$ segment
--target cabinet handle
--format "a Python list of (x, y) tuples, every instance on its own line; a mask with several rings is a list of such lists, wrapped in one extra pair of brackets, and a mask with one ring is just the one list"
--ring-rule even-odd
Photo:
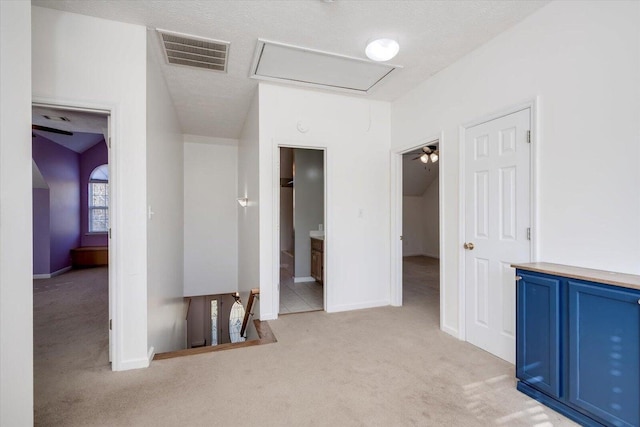
[[(520, 276), (515, 276), (515, 280), (518, 281), (522, 280), (522, 277)], [(640, 300), (639, 303), (640, 305)]]
[(638, 304), (640, 304), (640, 298), (638, 301)]

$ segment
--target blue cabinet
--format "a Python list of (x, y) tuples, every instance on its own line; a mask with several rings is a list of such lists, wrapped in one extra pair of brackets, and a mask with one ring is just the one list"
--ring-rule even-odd
[(640, 293), (620, 288), (572, 280), (568, 280), (569, 306), (569, 401), (576, 406), (593, 414), (612, 425), (619, 426), (638, 426), (640, 422), (640, 307), (638, 303), (640, 299)]
[(522, 269), (517, 267), (517, 290), (516, 374), (519, 390), (585, 426), (640, 426), (640, 290)]
[(533, 274), (521, 273), (517, 288), (517, 311), (518, 315), (516, 328), (517, 332), (516, 357), (516, 374), (517, 378), (554, 397), (560, 397), (560, 280), (556, 278)]

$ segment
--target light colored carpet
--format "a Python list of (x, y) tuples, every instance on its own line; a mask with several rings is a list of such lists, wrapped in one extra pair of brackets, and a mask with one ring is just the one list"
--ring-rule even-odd
[[(330, 314), (320, 311), (285, 316), (269, 323), (278, 340), (273, 344), (153, 362), (149, 369), (111, 373), (105, 361), (106, 344), (87, 325), (100, 325), (103, 311), (93, 309), (94, 292), (106, 293), (103, 280), (94, 278), (96, 285), (79, 286), (72, 280), (58, 284), (59, 289), (35, 293), (35, 334), (41, 342), (36, 345), (36, 424), (50, 426), (138, 426), (434, 426), (531, 426), (542, 427), (575, 425), (562, 416), (516, 391), (513, 366), (479, 349), (441, 332), (438, 327), (438, 294), (434, 287), (414, 277), (405, 288), (405, 304), (402, 308), (388, 307)], [(77, 295), (68, 304), (60, 301), (73, 295), (64, 287), (76, 288)], [(433, 270), (423, 274), (433, 277)], [(81, 315), (81, 306), (88, 310)]]

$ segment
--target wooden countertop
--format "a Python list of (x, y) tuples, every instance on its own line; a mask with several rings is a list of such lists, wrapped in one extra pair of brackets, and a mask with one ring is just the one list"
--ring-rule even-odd
[(518, 269), (543, 273), (577, 279), (629, 288), (633, 289), (640, 290), (640, 276), (636, 275), (599, 270), (544, 262), (533, 263), (513, 264), (511, 266)]

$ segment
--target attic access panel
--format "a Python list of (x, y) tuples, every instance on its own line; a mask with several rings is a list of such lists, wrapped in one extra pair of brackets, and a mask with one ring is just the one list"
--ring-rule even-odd
[(251, 70), (251, 78), (329, 89), (366, 94), (399, 66), (372, 62), (367, 60), (339, 55), (305, 48), (267, 41), (259, 39)]

